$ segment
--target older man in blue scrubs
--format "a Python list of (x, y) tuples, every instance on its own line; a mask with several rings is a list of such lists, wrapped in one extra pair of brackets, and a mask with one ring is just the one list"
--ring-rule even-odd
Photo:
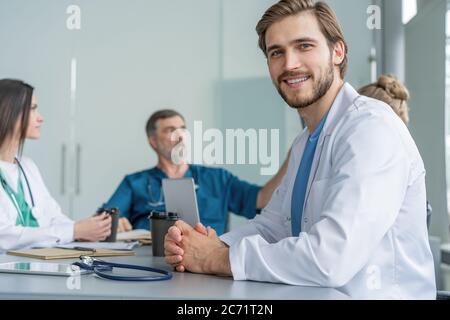
[(214, 228), (219, 235), (225, 232), (228, 219), (228, 213), (232, 212), (250, 219), (256, 215), (257, 211), (266, 205), (274, 190), (280, 183), (287, 166), (286, 161), (275, 176), (263, 187), (258, 186), (242, 180), (235, 176), (225, 169), (188, 164), (175, 164), (171, 158), (171, 152), (177, 142), (172, 141), (171, 136), (176, 129), (185, 129), (185, 122), (183, 116), (174, 110), (161, 110), (154, 113), (147, 122), (146, 128), (149, 144), (158, 155), (158, 162), (156, 166), (150, 169), (127, 175), (104, 207), (109, 208), (119, 208), (121, 213), (118, 231), (127, 231), (133, 229), (149, 229), (148, 215), (151, 210), (162, 211), (166, 210), (161, 188), (162, 179), (192, 177), (196, 185), (196, 192), (201, 222), (205, 225)]

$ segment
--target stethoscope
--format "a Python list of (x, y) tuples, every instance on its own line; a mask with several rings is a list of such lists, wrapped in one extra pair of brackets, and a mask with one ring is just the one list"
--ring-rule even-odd
[[(17, 211), (21, 218), (22, 222), (24, 222), (24, 219), (14, 194), (11, 191), (9, 187), (7, 182), (3, 176), (4, 175), (0, 175), (0, 177), (1, 183), (3, 188), (13, 200), (14, 206), (15, 206)], [(20, 172), (22, 173), (26, 183), (31, 202), (32, 206), (32, 212), (35, 208), (35, 204), (33, 195), (28, 178), (20, 162), (17, 157), (15, 157), (15, 161), (17, 162)]]
[[(88, 256), (80, 256), (81, 262), (76, 262), (72, 264), (77, 266), (81, 269), (92, 271), (98, 276), (105, 279), (121, 281), (161, 281), (168, 280), (172, 278), (172, 273), (164, 270), (155, 268), (136, 265), (122, 264), (109, 262), (98, 259)], [(161, 274), (157, 276), (153, 275), (143, 276), (127, 276), (115, 275), (105, 272), (111, 272), (115, 268), (126, 269), (139, 270), (151, 272)]]
[(149, 193), (149, 198), (148, 205), (152, 207), (156, 207), (163, 206), (165, 203), (163, 196), (163, 193), (160, 187), (160, 194), (159, 199), (155, 200), (153, 196), (152, 189), (152, 183), (151, 179), (149, 179), (147, 187), (148, 195)]

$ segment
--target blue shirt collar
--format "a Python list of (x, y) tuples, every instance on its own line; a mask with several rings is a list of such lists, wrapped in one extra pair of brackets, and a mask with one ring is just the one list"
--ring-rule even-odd
[(317, 127), (309, 137), (309, 140), (312, 142), (318, 139), (326, 121), (328, 115), (328, 111), (323, 117), (321, 121)]
[[(151, 176), (155, 178), (164, 179), (168, 178), (166, 174), (159, 168), (156, 166), (149, 170), (150, 177)], [(189, 165), (188, 169), (185, 174), (184, 177), (186, 178), (193, 177), (193, 175), (191, 169), (191, 165)]]

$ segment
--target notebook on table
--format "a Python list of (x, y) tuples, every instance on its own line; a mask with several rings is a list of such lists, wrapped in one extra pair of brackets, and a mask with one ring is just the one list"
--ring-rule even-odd
[(117, 241), (149, 241), (151, 244), (151, 232), (147, 230), (141, 229), (136, 229), (126, 232), (121, 232), (117, 234)]
[(8, 251), (7, 254), (16, 256), (20, 256), (38, 259), (46, 260), (65, 259), (78, 258), (83, 255), (86, 255), (94, 257), (102, 257), (125, 256), (131, 256), (135, 255), (135, 251), (125, 250), (97, 249), (94, 249), (90, 251), (86, 250), (65, 249), (59, 248), (41, 248), (37, 249), (33, 249), (17, 250)]

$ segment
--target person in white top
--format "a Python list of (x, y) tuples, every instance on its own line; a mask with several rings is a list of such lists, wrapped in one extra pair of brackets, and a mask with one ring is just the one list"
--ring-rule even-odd
[(38, 139), (40, 135), (40, 128), (43, 122), (43, 117), (38, 113), (36, 98), (33, 93), (34, 88), (20, 80), (2, 79), (0, 83), (0, 206), (0, 251), (25, 248), (53, 246), (70, 242), (75, 240), (94, 241), (104, 240), (111, 233), (111, 218), (106, 213), (74, 222), (62, 213), (60, 208), (47, 189), (36, 165), (31, 159), (21, 156), (25, 139)]
[(257, 26), (260, 47), (266, 56), (272, 81), (288, 105), (296, 109), (307, 125), (306, 129), (298, 136), (293, 145), (287, 172), (282, 182), (261, 214), (247, 224), (218, 238), (212, 229), (198, 225), (193, 228), (181, 220), (166, 233), (165, 246), (166, 262), (178, 270), (232, 276), (236, 280), (248, 280), (283, 283), (292, 285), (335, 288), (352, 298), (365, 299), (435, 299), (436, 291), (433, 257), (429, 246), (426, 218), (425, 168), (419, 152), (407, 128), (390, 107), (379, 101), (359, 95), (350, 84), (344, 82), (347, 63), (347, 46), (336, 16), (326, 3), (309, 0), (282, 0), (267, 10)]

